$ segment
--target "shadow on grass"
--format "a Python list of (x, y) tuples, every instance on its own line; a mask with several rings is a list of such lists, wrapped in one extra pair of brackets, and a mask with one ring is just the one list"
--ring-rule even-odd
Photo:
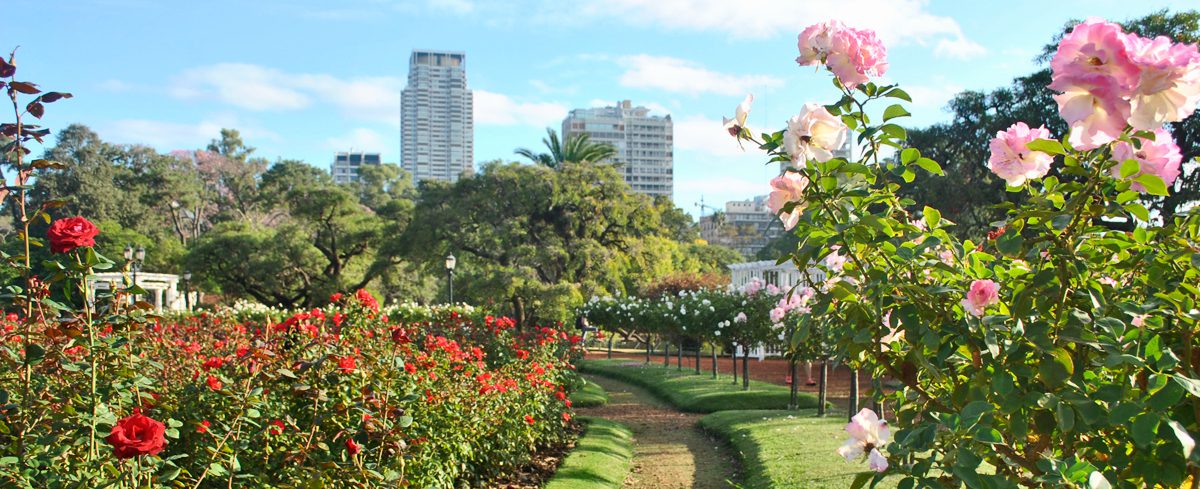
[[(735, 385), (724, 379), (713, 379), (706, 375), (666, 368), (653, 364), (643, 365), (625, 360), (586, 360), (579, 363), (578, 367), (581, 372), (599, 375), (623, 381), (645, 388), (656, 396), (685, 412), (706, 413), (728, 410), (786, 409), (790, 400), (790, 390), (785, 387), (767, 383), (752, 381), (749, 390), (742, 390), (741, 384)], [(802, 392), (798, 398), (799, 408), (815, 408), (817, 404), (816, 396)]]

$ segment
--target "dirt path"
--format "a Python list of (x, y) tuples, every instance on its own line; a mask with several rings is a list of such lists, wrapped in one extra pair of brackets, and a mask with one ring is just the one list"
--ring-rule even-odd
[(720, 442), (708, 436), (696, 426), (700, 415), (680, 413), (638, 387), (601, 377), (587, 376), (591, 380), (605, 388), (611, 400), (606, 406), (578, 410), (581, 414), (606, 418), (627, 425), (634, 433), (635, 451), (632, 472), (625, 482), (627, 488), (666, 489), (725, 489), (731, 487), (727, 480), (734, 480), (736, 460)]

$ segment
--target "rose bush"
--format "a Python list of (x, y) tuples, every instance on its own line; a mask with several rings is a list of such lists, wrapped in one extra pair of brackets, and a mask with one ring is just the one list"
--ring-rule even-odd
[[(1200, 313), (1200, 209), (1160, 223), (1139, 200), (1167, 194), (1181, 169), (1179, 150), (1161, 126), (1191, 116), (1200, 97), (1200, 51), (1165, 38), (1145, 39), (1098, 19), (1089, 19), (1064, 36), (1051, 63), (1052, 89), (1070, 133), (1057, 135), (1019, 123), (992, 140), (989, 167), (1015, 191), (1028, 195), (1020, 204), (1003, 204), (1008, 217), (985, 240), (957, 240), (938, 210), (897, 196), (901, 183), (942, 173), (941, 166), (905, 144), (906, 131), (894, 121), (909, 114), (901, 102), (912, 102), (903, 89), (870, 81), (886, 68), (886, 53), (873, 37), (832, 22), (811, 27), (800, 34), (800, 65), (824, 64), (841, 95), (823, 108), (854, 134), (858, 158), (828, 158), (817, 152), (797, 153), (791, 120), (786, 129), (756, 137), (743, 127), (738, 140), (755, 142), (776, 162), (792, 163), (785, 178), (802, 184), (776, 184), (772, 210), (801, 238), (796, 251), (785, 256), (802, 268), (822, 262), (833, 279), (817, 288), (791, 344), (825, 344), (852, 366), (903, 384), (894, 391), (872, 390), (893, 421), (889, 429), (873, 410), (863, 411), (846, 427), (852, 438), (839, 453), (869, 465), (854, 485), (858, 487), (894, 474), (900, 487), (1177, 487), (1200, 478), (1194, 434), (1200, 432), (1200, 345), (1196, 334)], [(1131, 232), (1112, 230), (1111, 222), (1135, 223)]]

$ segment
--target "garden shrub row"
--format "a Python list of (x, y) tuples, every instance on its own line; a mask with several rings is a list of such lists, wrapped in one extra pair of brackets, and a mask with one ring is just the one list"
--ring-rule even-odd
[[(786, 409), (791, 399), (790, 390), (786, 387), (752, 380), (748, 390), (722, 379), (713, 379), (706, 374), (701, 375), (637, 361), (625, 360), (586, 360), (578, 363), (580, 372), (599, 375), (630, 383), (646, 389), (682, 411), (696, 413), (709, 413), (726, 410), (769, 409)], [(801, 393), (797, 401), (800, 408), (816, 408), (817, 398), (811, 394)]]
[(589, 417), (581, 417), (587, 424), (587, 428), (577, 442), (575, 447), (558, 468), (553, 478), (545, 485), (545, 489), (589, 489), (620, 488), (629, 473), (634, 453), (632, 432), (622, 424), (601, 418)]

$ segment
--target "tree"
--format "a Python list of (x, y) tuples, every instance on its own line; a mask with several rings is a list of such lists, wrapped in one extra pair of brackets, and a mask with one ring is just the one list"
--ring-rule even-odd
[(616, 149), (605, 143), (593, 143), (587, 133), (578, 133), (568, 137), (561, 144), (557, 133), (551, 128), (547, 128), (547, 137), (542, 140), (549, 153), (534, 153), (531, 149), (521, 148), (515, 150), (515, 154), (522, 156), (537, 164), (556, 169), (569, 162), (578, 163), (590, 162), (595, 163), (601, 162), (617, 156)]

